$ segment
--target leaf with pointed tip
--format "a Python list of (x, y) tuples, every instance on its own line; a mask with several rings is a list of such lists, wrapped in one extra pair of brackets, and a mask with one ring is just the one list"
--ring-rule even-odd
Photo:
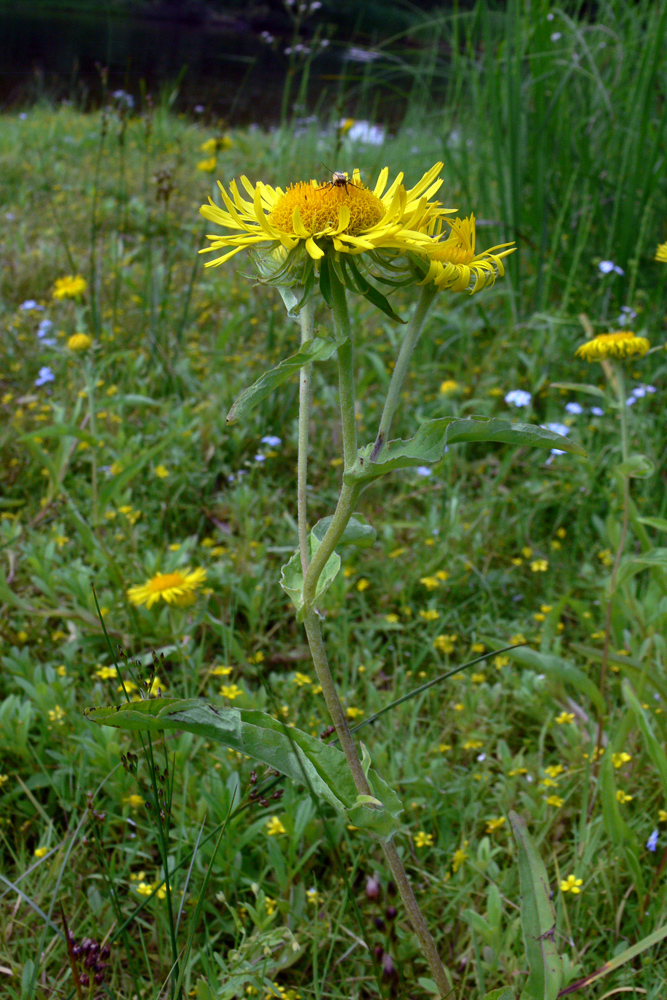
[(91, 721), (120, 729), (157, 731), (180, 730), (217, 742), (261, 762), (306, 785), (347, 817), (354, 825), (387, 839), (394, 834), (402, 807), (396, 794), (371, 768), (367, 776), (374, 799), (383, 804), (380, 809), (360, 800), (344, 755), (341, 751), (258, 710), (214, 706), (201, 698), (187, 700), (157, 698), (115, 706), (87, 709), (84, 714)]
[(302, 346), (298, 353), (281, 361), (276, 367), (262, 374), (256, 382), (241, 393), (234, 403), (227, 416), (227, 423), (231, 424), (244, 416), (276, 388), (296, 373), (305, 365), (312, 362), (328, 360), (336, 350), (337, 346), (335, 342), (326, 338), (316, 337)]
[(504, 418), (473, 417), (464, 418), (447, 417), (424, 421), (412, 439), (389, 441), (375, 461), (371, 463), (370, 456), (373, 445), (366, 445), (359, 450), (356, 463), (344, 473), (344, 481), (349, 485), (364, 483), (394, 470), (423, 465), (434, 464), (443, 458), (450, 445), (462, 442), (498, 442), (530, 447), (551, 449), (555, 447), (574, 454), (585, 455), (585, 451), (576, 443), (543, 427), (513, 422)]
[(556, 914), (550, 896), (549, 882), (544, 864), (523, 820), (517, 813), (510, 811), (509, 815), (518, 849), (518, 863), (521, 897), (521, 919), (529, 969), (529, 975), (521, 995), (521, 1000), (556, 1000), (562, 980), (562, 962), (555, 943)]

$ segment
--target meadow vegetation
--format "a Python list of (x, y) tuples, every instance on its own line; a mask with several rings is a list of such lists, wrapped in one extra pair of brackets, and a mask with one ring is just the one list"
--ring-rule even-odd
[[(667, 817), (667, 574), (664, 410), (667, 264), (654, 258), (667, 233), (665, 7), (611, 0), (591, 12), (509, 3), (504, 14), (475, 10), (425, 21), (405, 120), (377, 145), (336, 119), (285, 125), (271, 132), (189, 122), (163, 106), (112, 98), (99, 114), (41, 104), (0, 117), (0, 414), (0, 979), (3, 997), (40, 997), (356, 998), (429, 996), (428, 972), (376, 844), (301, 785), (270, 775), (242, 755), (185, 732), (152, 738), (90, 723), (82, 711), (152, 692), (262, 710), (317, 736), (329, 725), (303, 632), (277, 579), (296, 543), (297, 380), (287, 381), (240, 422), (225, 425), (231, 403), (262, 371), (297, 351), (299, 331), (275, 289), (262, 285), (244, 253), (206, 272), (198, 253), (212, 227), (197, 214), (215, 184), (242, 175), (276, 185), (323, 176), (322, 163), (360, 173), (370, 186), (385, 165), (411, 183), (442, 159), (442, 203), (477, 217), (480, 247), (516, 240), (505, 278), (479, 295), (440, 293), (418, 344), (392, 433), (405, 438), (432, 417), (481, 415), (556, 426), (585, 449), (586, 458), (500, 444), (455, 445), (435, 467), (397, 473), (362, 494), (361, 509), (378, 534), (371, 548), (343, 548), (343, 568), (325, 596), (323, 631), (348, 718), (404, 807), (397, 843), (459, 1000), (509, 986), (517, 997), (527, 981), (516, 848), (508, 811), (522, 815), (549, 874), (565, 988), (611, 962), (609, 972), (577, 995), (593, 997), (624, 989), (652, 1000), (665, 996)], [(373, 440), (403, 327), (352, 295), (360, 440)], [(334, 360), (314, 367), (309, 501), (312, 521), (332, 513), (341, 480)], [(651, 349), (617, 362), (574, 357), (587, 336), (633, 330)], [(375, 93), (393, 85), (390, 63), (366, 66), (357, 91), (361, 119)], [(159, 574), (173, 574), (183, 591), (147, 604), (142, 588)], [(409, 316), (415, 297), (399, 288), (390, 300), (399, 315)], [(418, 693), (423, 684), (472, 660), (472, 666)], [(320, 303), (315, 324), (330, 329), (330, 311)]]

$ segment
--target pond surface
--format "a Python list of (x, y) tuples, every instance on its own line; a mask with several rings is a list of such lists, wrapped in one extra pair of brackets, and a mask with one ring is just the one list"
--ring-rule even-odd
[[(259, 30), (233, 15), (202, 24), (123, 16), (47, 11), (23, 3), (12, 9), (0, 9), (0, 34), (3, 58), (0, 62), (0, 107), (16, 108), (45, 95), (55, 100), (72, 99), (86, 110), (100, 105), (104, 92), (100, 69), (108, 70), (108, 91), (122, 90), (132, 96), (137, 107), (144, 89), (155, 100), (178, 84), (174, 107), (186, 113), (224, 119), (230, 125), (260, 124), (267, 127), (278, 122), (288, 59), (283, 53), (287, 43), (277, 38), (264, 40)], [(311, 84), (304, 115), (334, 100), (344, 67), (353, 67), (352, 77), (362, 75), (365, 50), (334, 44), (313, 58), (310, 73)], [(396, 101), (387, 118), (400, 117), (400, 101)]]

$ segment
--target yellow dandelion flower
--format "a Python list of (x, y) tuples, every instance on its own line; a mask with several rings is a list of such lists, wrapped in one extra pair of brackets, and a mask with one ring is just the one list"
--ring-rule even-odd
[(423, 831), (419, 831), (415, 836), (414, 840), (416, 848), (421, 848), (433, 845), (433, 835), (427, 833)]
[(82, 352), (88, 350), (92, 344), (92, 339), (84, 333), (80, 333), (70, 336), (67, 342), (67, 349), (76, 352)]
[(383, 169), (373, 190), (362, 184), (358, 170), (354, 171), (351, 179), (337, 174), (331, 182), (320, 183), (314, 180), (292, 184), (286, 191), (258, 182), (254, 186), (245, 175), (240, 180), (245, 197), (234, 180), (229, 184), (229, 192), (218, 182), (225, 209), (216, 206), (212, 200), (200, 210), (204, 218), (233, 232), (229, 236), (207, 236), (213, 243), (200, 252), (228, 251), (206, 263), (207, 267), (219, 265), (240, 251), (259, 245), (291, 251), (302, 245), (312, 260), (320, 260), (329, 249), (341, 253), (356, 254), (385, 248), (403, 251), (419, 251), (434, 243), (433, 239), (426, 231), (429, 224), (446, 211), (429, 200), (443, 184), (436, 177), (444, 164), (438, 162), (427, 172), (413, 188), (405, 190), (402, 172), (387, 190), (388, 168)]
[(127, 592), (130, 602), (137, 606), (144, 605), (149, 609), (162, 598), (166, 603), (180, 607), (188, 606), (194, 603), (196, 589), (206, 580), (206, 569), (199, 568), (192, 571), (188, 569), (164, 574), (157, 574), (144, 584), (131, 587)]
[(454, 393), (458, 390), (459, 384), (454, 380), (449, 379), (442, 382), (439, 389), (440, 394), (445, 395), (449, 394)]
[(583, 879), (578, 879), (572, 874), (560, 882), (560, 890), (563, 892), (570, 892), (575, 895), (580, 893), (581, 889), (580, 888), (583, 883)]
[[(516, 249), (511, 243), (500, 244), (476, 255), (475, 249), (476, 239), (475, 216), (471, 215), (462, 220), (458, 218), (454, 221), (444, 218), (437, 220), (437, 244), (429, 249), (428, 257), (430, 265), (422, 284), (433, 282), (440, 289), (450, 289), (461, 292), (468, 290), (471, 294), (495, 283), (496, 277), (505, 275), (502, 259)], [(440, 230), (444, 222), (450, 227), (449, 233), (440, 234)]]
[(77, 276), (67, 276), (56, 280), (52, 294), (53, 298), (59, 300), (67, 298), (77, 298), (85, 293), (87, 286), (85, 279), (78, 274)]
[(667, 263), (667, 243), (664, 243), (657, 246), (655, 260)]
[(647, 338), (638, 336), (628, 329), (596, 336), (578, 347), (574, 355), (588, 361), (598, 361), (609, 357), (622, 358), (633, 356), (644, 356), (649, 349), (650, 343)]

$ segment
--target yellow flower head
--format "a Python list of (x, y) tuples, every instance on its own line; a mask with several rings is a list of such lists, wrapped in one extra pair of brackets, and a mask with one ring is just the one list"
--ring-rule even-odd
[(572, 873), (565, 879), (560, 882), (560, 890), (563, 892), (570, 892), (575, 895), (580, 893), (581, 889), (580, 888), (584, 880), (576, 878)]
[(622, 358), (636, 355), (640, 357), (646, 354), (650, 346), (648, 339), (635, 335), (632, 331), (624, 330), (596, 336), (578, 347), (574, 355), (588, 361), (597, 361), (610, 357)]
[[(444, 218), (437, 219), (438, 238), (436, 243), (429, 248), (428, 255), (430, 266), (422, 284), (434, 282), (439, 289), (450, 289), (460, 292), (468, 290), (471, 294), (495, 283), (496, 277), (505, 275), (502, 259), (517, 249), (510, 243), (501, 244), (476, 254), (475, 249), (476, 238), (475, 217), (472, 215), (462, 220), (458, 218), (454, 221)], [(450, 228), (449, 234), (445, 233), (440, 236), (440, 227), (444, 221)]]
[(77, 352), (82, 352), (88, 350), (92, 344), (92, 339), (84, 333), (80, 333), (70, 336), (67, 342), (67, 348), (72, 351)]
[(355, 254), (386, 248), (401, 251), (420, 251), (434, 242), (427, 230), (446, 210), (430, 200), (443, 183), (436, 177), (443, 165), (437, 162), (412, 189), (406, 190), (401, 172), (386, 191), (389, 172), (385, 166), (372, 190), (363, 184), (357, 169), (349, 179), (347, 174), (334, 174), (332, 181), (321, 183), (315, 180), (293, 183), (286, 191), (258, 182), (254, 186), (246, 176), (241, 177), (242, 192), (233, 180), (228, 191), (218, 182), (225, 209), (210, 201), (199, 210), (206, 219), (231, 231), (231, 235), (206, 237), (213, 243), (201, 253), (223, 250), (224, 254), (206, 264), (210, 267), (223, 263), (241, 250), (259, 246), (291, 252), (301, 245), (312, 260), (320, 260), (328, 250), (349, 254)]
[(76, 298), (84, 294), (88, 285), (82, 276), (78, 275), (76, 276), (67, 276), (56, 280), (52, 294), (53, 299)]
[(162, 598), (166, 603), (181, 607), (189, 606), (194, 603), (196, 589), (206, 580), (206, 569), (199, 568), (192, 571), (188, 569), (165, 574), (158, 574), (145, 583), (132, 587), (126, 592), (130, 602), (138, 606), (145, 605), (149, 609)]
[(658, 261), (667, 263), (667, 242), (662, 244), (658, 245), (654, 259)]
[(217, 158), (214, 156), (201, 160), (197, 164), (197, 169), (202, 172), (209, 173), (215, 172), (217, 165)]

